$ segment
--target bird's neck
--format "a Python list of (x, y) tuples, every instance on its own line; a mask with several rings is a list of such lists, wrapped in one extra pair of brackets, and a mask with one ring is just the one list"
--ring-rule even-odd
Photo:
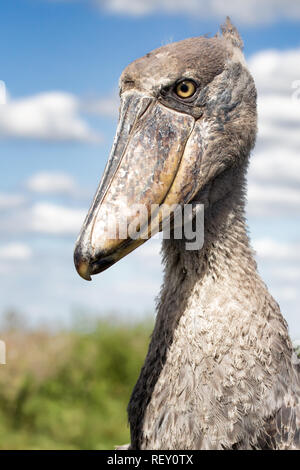
[[(250, 288), (247, 282), (256, 287), (256, 282), (261, 282), (256, 272), (256, 264), (249, 241), (245, 219), (245, 193), (244, 171), (233, 168), (219, 176), (196, 196), (193, 202), (203, 203), (204, 209), (204, 243), (200, 250), (186, 249), (188, 240), (163, 240), (163, 258), (165, 266), (164, 282), (158, 309), (158, 317), (163, 316), (175, 315), (177, 319), (188, 310), (190, 303), (198, 298), (200, 287), (202, 294), (201, 299), (205, 301), (203, 294), (210, 296), (209, 292), (214, 291), (214, 298), (218, 297), (216, 289), (223, 289), (222, 298), (225, 292), (229, 300), (233, 293), (229, 289), (244, 291)], [(179, 303), (181, 307), (172, 308), (174, 296)]]
[[(157, 308), (157, 318), (146, 360), (129, 405), (129, 420), (131, 424), (133, 446), (147, 448), (186, 448), (186, 436), (180, 437), (183, 427), (175, 424), (172, 428), (171, 421), (181, 413), (189, 426), (189, 410), (197, 410), (199, 421), (203, 420), (204, 430), (206, 417), (212, 423), (222, 408), (217, 399), (218, 392), (222, 396), (222, 388), (227, 380), (236, 380), (224, 374), (224, 366), (229, 374), (240, 370), (233, 371), (231, 362), (245, 359), (238, 359), (241, 349), (245, 346), (251, 359), (251, 343), (254, 350), (263, 348), (264, 334), (277, 340), (277, 334), (288, 338), (285, 324), (275, 303), (256, 272), (256, 265), (249, 242), (244, 217), (244, 184), (243, 173), (233, 169), (229, 173), (221, 175), (211, 185), (198, 194), (196, 199), (205, 205), (205, 219), (204, 242), (202, 249), (195, 251), (185, 250), (185, 240), (163, 240), (163, 251), (165, 270), (164, 281)], [(163, 441), (167, 428), (173, 429), (172, 444)], [(188, 448), (200, 448), (201, 444), (194, 440)], [(267, 323), (273, 316), (271, 331)], [(162, 423), (158, 432), (157, 428), (159, 419)], [(278, 332), (274, 336), (274, 324)], [(174, 406), (174, 415), (170, 415)], [(241, 391), (239, 398), (244, 397)]]
[(258, 275), (252, 249), (249, 241), (244, 214), (244, 172), (233, 169), (218, 177), (210, 186), (197, 195), (195, 199), (204, 204), (205, 209), (204, 232), (204, 244), (200, 250), (186, 250), (186, 240), (163, 240), (163, 258), (165, 266), (163, 285), (158, 303), (156, 323), (152, 342), (158, 344), (165, 341), (169, 346), (181, 336), (196, 340), (204, 352), (212, 348), (222, 354), (222, 341), (226, 339), (227, 343), (236, 341), (235, 332), (228, 331), (228, 325), (241, 321), (241, 311), (250, 318), (254, 310), (259, 315), (264, 316), (263, 302), (269, 294), (264, 284)]

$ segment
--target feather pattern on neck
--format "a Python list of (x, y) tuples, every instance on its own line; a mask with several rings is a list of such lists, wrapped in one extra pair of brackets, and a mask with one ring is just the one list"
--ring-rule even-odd
[[(252, 250), (249, 244), (244, 217), (244, 171), (232, 168), (217, 177), (212, 184), (195, 197), (206, 206), (204, 247), (199, 251), (187, 251), (184, 247), (184, 240), (163, 240), (163, 255), (165, 267), (165, 277), (158, 304), (157, 318), (146, 361), (132, 395), (128, 410), (132, 431), (132, 448), (155, 449), (201, 449), (246, 448), (256, 447), (268, 418), (284, 404), (284, 398), (287, 394), (287, 384), (295, 381), (291, 360), (292, 349), (285, 322), (276, 303), (257, 273)], [(224, 196), (229, 187), (234, 189)], [(234, 178), (234, 187), (230, 184)]]

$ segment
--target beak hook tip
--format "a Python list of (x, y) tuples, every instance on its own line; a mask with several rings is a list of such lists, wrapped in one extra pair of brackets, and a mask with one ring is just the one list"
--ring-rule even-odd
[(88, 281), (91, 281), (92, 279), (90, 275), (90, 272), (89, 265), (86, 261), (82, 261), (80, 262), (79, 262), (77, 266), (76, 266), (78, 274), (84, 279)]

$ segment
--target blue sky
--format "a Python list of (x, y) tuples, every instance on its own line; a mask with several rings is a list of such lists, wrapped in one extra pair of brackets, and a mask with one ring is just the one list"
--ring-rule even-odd
[(1, 173), (0, 200), (0, 314), (9, 308), (15, 308), (25, 314), (30, 323), (69, 322), (77, 310), (101, 314), (112, 311), (125, 315), (139, 316), (154, 312), (154, 299), (161, 281), (158, 240), (152, 240), (90, 283), (80, 280), (73, 267), (72, 252), (77, 233), (98, 183), (108, 155), (116, 126), (118, 102), (117, 92), (119, 75), (127, 64), (150, 50), (168, 42), (208, 33), (214, 35), (228, 12), (244, 38), (246, 59), (257, 83), (259, 95), (260, 131), (249, 172), (249, 226), (261, 273), (282, 308), (294, 338), (300, 338), (299, 306), (300, 260), (300, 173), (299, 152), (300, 100), (293, 98), (293, 83), (300, 80), (300, 7), (297, 2), (276, 0), (233, 2), (207, 2), (194, 0), (184, 5), (177, 1), (134, 0), (94, 1), (11, 0), (0, 4), (0, 79), (6, 84), (7, 98), (5, 105), (0, 105), (0, 169)]

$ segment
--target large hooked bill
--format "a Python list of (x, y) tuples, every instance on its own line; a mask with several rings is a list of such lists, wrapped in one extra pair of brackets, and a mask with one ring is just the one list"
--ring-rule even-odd
[(76, 269), (84, 279), (90, 280), (92, 275), (103, 271), (132, 251), (157, 232), (163, 230), (164, 222), (174, 216), (174, 208), (188, 203), (198, 190), (197, 177), (200, 170), (200, 160), (201, 138), (197, 128), (198, 122), (191, 116), (171, 109), (165, 106), (155, 98), (136, 91), (128, 91), (122, 94), (119, 121), (111, 153), (101, 181), (76, 243), (74, 258)]

